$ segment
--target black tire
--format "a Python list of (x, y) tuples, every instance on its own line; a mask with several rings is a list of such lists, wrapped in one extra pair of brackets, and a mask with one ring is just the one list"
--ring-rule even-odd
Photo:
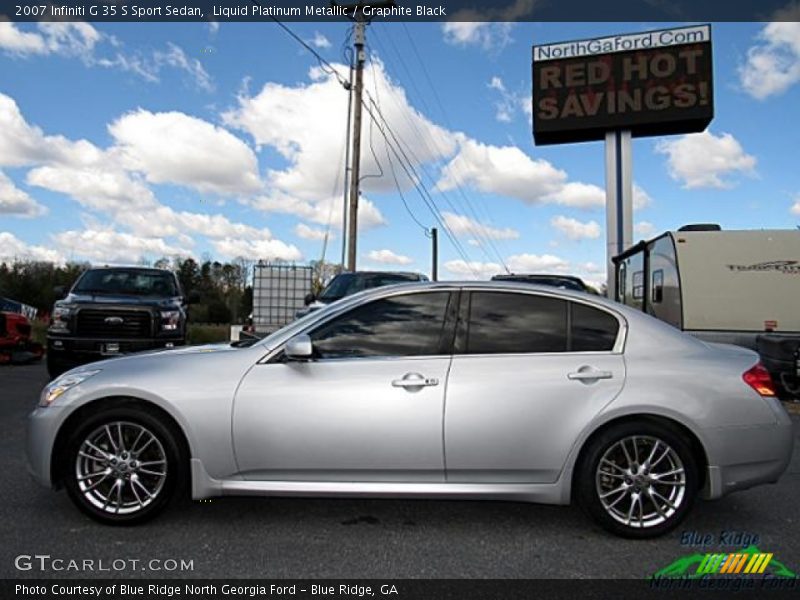
[[(105, 409), (82, 422), (70, 435), (66, 445), (65, 459), (63, 463), (62, 480), (70, 498), (81, 511), (100, 522), (117, 525), (130, 525), (142, 523), (158, 515), (185, 488), (185, 467), (188, 460), (178, 441), (178, 433), (157, 414), (140, 406), (123, 406)], [(99, 460), (100, 454), (86, 444), (89, 440), (96, 448), (115, 458), (114, 466), (109, 460)], [(79, 473), (86, 473), (87, 469), (97, 469), (97, 475), (79, 482)], [(148, 435), (154, 438), (143, 447)], [(114, 499), (102, 506), (105, 497)], [(109, 440), (109, 433), (116, 440), (114, 444)], [(124, 454), (128, 455), (124, 461), (120, 459)], [(127, 446), (135, 452), (127, 452)], [(115, 446), (120, 448), (115, 455)], [(86, 456), (87, 449), (92, 459)]]
[[(576, 471), (574, 482), (575, 495), (579, 504), (589, 516), (605, 529), (619, 536), (637, 539), (653, 538), (671, 531), (687, 516), (697, 496), (698, 475), (696, 462), (688, 442), (680, 433), (669, 427), (654, 422), (643, 421), (625, 423), (610, 427), (590, 440), (581, 455)], [(630, 476), (630, 465), (636, 465), (636, 476)], [(650, 454), (654, 454), (650, 465), (645, 462)], [(669, 476), (670, 471), (676, 471), (680, 467), (682, 471)], [(637, 460), (628, 461), (628, 455)], [(671, 501), (666, 503), (658, 497)], [(661, 479), (652, 476), (661, 474)]]
[(63, 373), (70, 369), (72, 367), (65, 360), (55, 355), (52, 351), (48, 351), (46, 355), (46, 360), (47, 370), (51, 380), (56, 378)]

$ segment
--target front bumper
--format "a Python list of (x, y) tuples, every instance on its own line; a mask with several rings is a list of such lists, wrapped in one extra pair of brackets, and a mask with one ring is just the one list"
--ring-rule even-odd
[(769, 399), (777, 416), (776, 424), (706, 430), (707, 448), (713, 451), (708, 468), (703, 498), (716, 499), (736, 491), (745, 490), (757, 485), (777, 482), (788, 466), (792, 457), (794, 432), (791, 419), (777, 399)]
[(26, 424), (26, 449), (29, 471), (37, 482), (46, 487), (54, 487), (51, 466), (53, 447), (59, 429), (65, 417), (64, 410), (61, 406), (51, 406), (46, 408), (38, 407), (28, 416)]
[[(183, 346), (185, 342), (184, 336), (137, 339), (89, 338), (83, 338), (60, 336), (49, 334), (47, 342), (47, 350), (60, 358), (79, 360), (82, 356), (87, 360), (97, 360), (101, 357), (112, 357), (116, 355), (163, 348)], [(118, 352), (108, 352), (109, 343), (118, 346)]]

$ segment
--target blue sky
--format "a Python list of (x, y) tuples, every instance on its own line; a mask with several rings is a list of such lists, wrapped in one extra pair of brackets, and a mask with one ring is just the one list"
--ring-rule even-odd
[[(325, 258), (335, 261), (341, 256), (342, 157), (347, 95), (331, 74), (274, 23), (172, 24), (0, 24), (0, 256), (131, 264), (177, 254), (226, 260), (240, 257), (304, 261), (321, 259), (325, 232), (331, 233)], [(459, 245), (458, 250), (441, 230), (441, 274), (448, 278), (484, 278), (503, 270), (577, 273), (596, 283), (604, 280), (605, 238), (603, 143), (535, 147), (530, 124), (530, 45), (671, 26), (645, 23), (375, 24), (368, 30), (370, 64), (365, 77), (366, 88), (406, 150), (414, 169)], [(800, 221), (800, 175), (797, 161), (800, 78), (800, 23), (738, 23), (713, 25), (716, 117), (705, 134), (638, 139), (634, 143), (636, 240), (690, 222), (718, 222), (725, 228), (794, 228)], [(429, 271), (429, 242), (422, 227), (437, 225), (430, 210), (383, 143), (379, 129), (364, 122), (363, 174), (376, 176), (363, 180), (359, 267)], [(349, 25), (342, 23), (297, 23), (290, 26), (344, 73), (342, 47)], [(393, 166), (408, 209), (404, 206), (390, 171)]]

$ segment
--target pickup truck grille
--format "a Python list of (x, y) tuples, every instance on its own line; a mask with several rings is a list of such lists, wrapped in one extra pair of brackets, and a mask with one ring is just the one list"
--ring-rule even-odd
[(76, 334), (81, 337), (98, 337), (114, 339), (119, 338), (151, 337), (151, 317), (149, 312), (129, 310), (108, 310), (82, 309), (77, 312), (77, 329)]

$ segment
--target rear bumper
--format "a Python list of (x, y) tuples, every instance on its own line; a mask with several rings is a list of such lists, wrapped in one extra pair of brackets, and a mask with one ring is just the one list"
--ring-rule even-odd
[(789, 465), (793, 449), (793, 427), (791, 419), (776, 399), (770, 399), (779, 406), (774, 409), (779, 416), (776, 424), (706, 430), (708, 448), (713, 450), (713, 456), (709, 453), (710, 463), (708, 467), (703, 497), (707, 499), (721, 498), (732, 492), (743, 490), (762, 484), (777, 482)]

